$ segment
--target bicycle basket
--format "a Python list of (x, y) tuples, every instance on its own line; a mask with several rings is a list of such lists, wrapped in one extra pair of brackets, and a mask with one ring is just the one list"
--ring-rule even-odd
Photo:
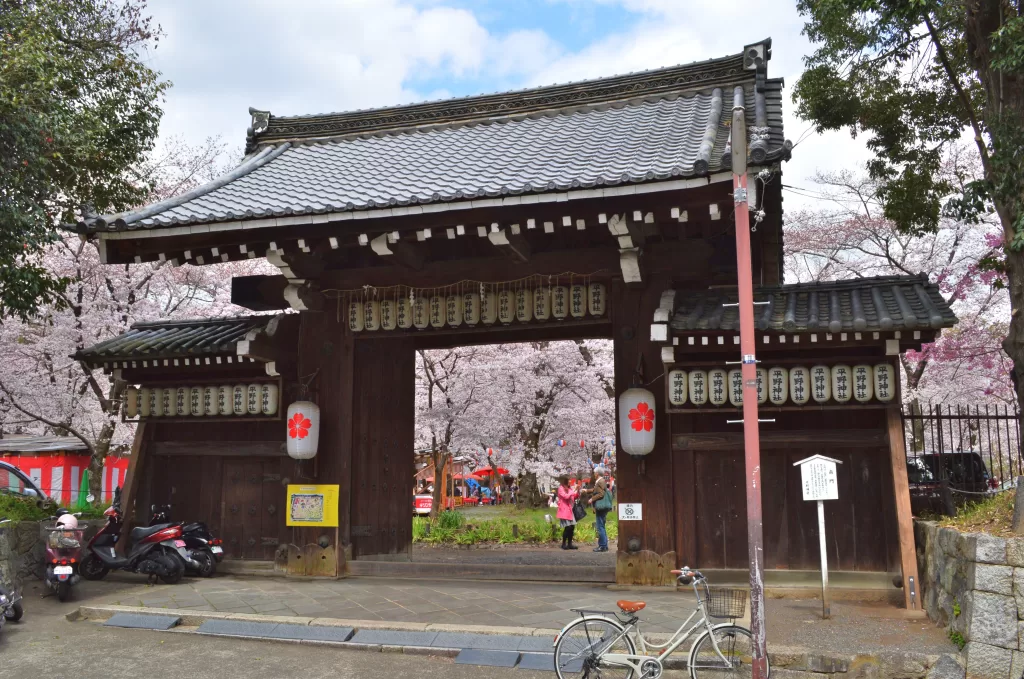
[(742, 589), (715, 587), (707, 587), (704, 603), (708, 615), (713, 617), (734, 619), (742, 617), (745, 612), (747, 597), (747, 592)]

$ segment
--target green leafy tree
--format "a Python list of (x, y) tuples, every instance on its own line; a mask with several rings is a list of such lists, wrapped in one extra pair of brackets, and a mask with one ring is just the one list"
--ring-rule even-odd
[(152, 149), (161, 115), (160, 98), (167, 85), (144, 62), (146, 51), (156, 46), (158, 30), (151, 26), (143, 0), (0, 0), (0, 317), (30, 317), (42, 304), (59, 302), (64, 281), (46, 270), (38, 255), (56, 237), (59, 224), (74, 222), (85, 212), (111, 213), (139, 204), (150, 190), (132, 171)]
[[(1024, 394), (1024, 129), (1024, 21), (1021, 0), (798, 0), (798, 8), (807, 20), (803, 32), (818, 45), (806, 60), (807, 69), (796, 84), (794, 98), (799, 116), (813, 122), (819, 131), (844, 129), (867, 136), (867, 146), (874, 154), (867, 168), (877, 184), (886, 217), (905, 233), (917, 235), (937, 230), (942, 216), (978, 221), (984, 212), (995, 211), (1001, 225), (1004, 257), (992, 257), (982, 264), (1005, 271), (1009, 282), (1011, 317), (1003, 348), (1013, 361), (1018, 402)], [(978, 148), (983, 171), (982, 179), (954, 178), (940, 171), (945, 152), (963, 138), (971, 138)]]

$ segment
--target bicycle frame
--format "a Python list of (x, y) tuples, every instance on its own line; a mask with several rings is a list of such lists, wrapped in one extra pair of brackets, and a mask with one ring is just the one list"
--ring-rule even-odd
[[(610, 647), (625, 636), (630, 636), (639, 651), (636, 655), (613, 653), (605, 653), (598, 655), (598, 660), (603, 664), (619, 667), (628, 667), (642, 676), (643, 672), (641, 667), (644, 662), (655, 658), (660, 664), (676, 650), (702, 626), (710, 637), (713, 648), (724, 663), (730, 662), (719, 649), (712, 631), (720, 627), (731, 626), (732, 622), (712, 624), (706, 612), (698, 590), (698, 583), (696, 579), (692, 584), (698, 606), (680, 626), (668, 641), (663, 644), (655, 644), (644, 638), (639, 628), (640, 619), (634, 615), (626, 622), (619, 620), (617, 616), (615, 621), (624, 627), (623, 631), (605, 646)], [(584, 616), (583, 620), (610, 620), (603, 616)], [(686, 628), (699, 613), (701, 618), (687, 630)], [(655, 655), (649, 654), (649, 650), (664, 649)], [(706, 581), (701, 580), (700, 584), (706, 585)]]

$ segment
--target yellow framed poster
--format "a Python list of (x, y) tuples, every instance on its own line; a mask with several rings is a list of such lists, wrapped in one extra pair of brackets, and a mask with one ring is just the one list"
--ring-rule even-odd
[(339, 485), (287, 485), (288, 511), (286, 519), (286, 526), (299, 527), (307, 526), (314, 527), (335, 527), (339, 526), (338, 517)]

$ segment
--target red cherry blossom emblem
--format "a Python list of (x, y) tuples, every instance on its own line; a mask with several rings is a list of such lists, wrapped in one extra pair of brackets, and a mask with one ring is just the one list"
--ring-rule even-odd
[(307, 437), (312, 423), (310, 419), (306, 417), (300, 412), (296, 412), (294, 416), (288, 421), (288, 432), (290, 438), (294, 438), (303, 439)]
[(631, 427), (636, 431), (645, 431), (650, 432), (653, 428), (655, 412), (646, 402), (642, 402), (628, 412), (628, 417), (631, 421)]

